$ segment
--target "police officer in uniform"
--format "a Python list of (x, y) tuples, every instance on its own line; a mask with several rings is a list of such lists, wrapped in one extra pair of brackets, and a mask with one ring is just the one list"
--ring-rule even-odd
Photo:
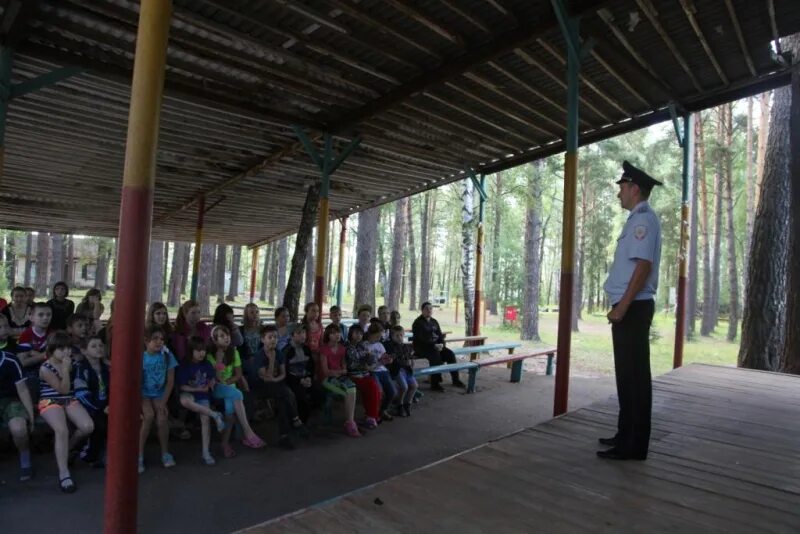
[(663, 184), (624, 160), (622, 177), (618, 180), (620, 205), (630, 213), (617, 242), (613, 263), (604, 286), (613, 308), (607, 314), (612, 330), (616, 379), (619, 404), (618, 430), (614, 438), (600, 438), (598, 442), (612, 448), (596, 452), (600, 458), (623, 460), (646, 460), (648, 450), (651, 420), (652, 396), (650, 361), (649, 332), (655, 308), (655, 296), (658, 282), (661, 247), (660, 220), (647, 202), (653, 187)]

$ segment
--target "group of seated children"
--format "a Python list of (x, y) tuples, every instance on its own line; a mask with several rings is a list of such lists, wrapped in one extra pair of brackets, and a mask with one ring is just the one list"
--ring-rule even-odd
[[(341, 322), (341, 312), (336, 305), (330, 309), (331, 323), (323, 327), (317, 303), (307, 303), (302, 321), (289, 325), (287, 309), (277, 308), (275, 324), (261, 325), (255, 304), (247, 305), (241, 330), (233, 321), (233, 312), (229, 305), (220, 304), (212, 326), (202, 321), (199, 305), (190, 299), (180, 307), (174, 326), (169, 321), (166, 305), (153, 302), (147, 311), (142, 369), (138, 472), (145, 472), (145, 444), (155, 421), (163, 466), (169, 468), (177, 463), (169, 450), (170, 415), (184, 423), (189, 412), (196, 414), (201, 426), (201, 460), (208, 466), (216, 462), (210, 451), (211, 422), (221, 435), (221, 451), (226, 459), (237, 455), (231, 443), (233, 427), (238, 423), (243, 446), (257, 449), (266, 445), (251, 427), (253, 401), (259, 398), (271, 401), (278, 423), (279, 447), (294, 449), (293, 436), (310, 437), (307, 422), (312, 411), (328, 402), (328, 396), (344, 398), (345, 434), (357, 438), (383, 421), (409, 416), (417, 385), (413, 372), (412, 346), (405, 342), (405, 331), (397, 322), (399, 315), (382, 306), (376, 319), (368, 305), (358, 309), (359, 322), (347, 329)], [(52, 328), (55, 307), (49, 302), (27, 303), (28, 317), (13, 316), (27, 326), (17, 332), (6, 313), (0, 313), (0, 417), (7, 425), (19, 454), (21, 482), (33, 477), (28, 439), (34, 428), (35, 408), (54, 433), (59, 489), (70, 494), (77, 489), (69, 468), (76, 456), (97, 467), (104, 466), (111, 369), (104, 337), (94, 332), (93, 320), (97, 312), (96, 299), (90, 317), (75, 312), (62, 319), (63, 330)], [(53, 289), (58, 308), (63, 311), (66, 286), (60, 283)], [(364, 406), (365, 418), (356, 423), (355, 410), (358, 393)], [(14, 289), (12, 302), (24, 297)], [(184, 439), (191, 436), (184, 426)], [(70, 436), (69, 423), (75, 428)]]

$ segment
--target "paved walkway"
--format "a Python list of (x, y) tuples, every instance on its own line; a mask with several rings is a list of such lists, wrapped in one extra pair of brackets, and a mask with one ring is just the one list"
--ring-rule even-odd
[[(199, 440), (177, 443), (172, 448), (179, 466), (169, 471), (157, 466), (157, 445), (152, 441), (147, 457), (151, 468), (140, 478), (139, 531), (146, 534), (188, 532), (195, 534), (227, 532), (256, 524), (435, 462), (504, 435), (549, 419), (552, 412), (553, 378), (526, 372), (521, 384), (508, 383), (508, 370), (492, 368), (481, 371), (478, 393), (470, 396), (448, 386), (445, 394), (428, 393), (410, 419), (397, 419), (359, 439), (345, 437), (338, 424), (334, 429), (317, 429), (313, 438), (290, 453), (271, 446), (256, 452), (238, 447), (241, 455), (229, 461), (218, 457), (218, 465), (209, 467), (199, 465)], [(103, 473), (81, 465), (72, 473), (80, 489), (73, 495), (63, 495), (57, 490), (55, 461), (50, 453), (33, 456), (37, 475), (33, 481), (23, 484), (16, 481), (16, 458), (4, 447), (0, 459), (0, 530), (5, 534), (38, 532), (95, 533), (102, 531)], [(574, 378), (571, 383), (571, 408), (576, 408), (613, 395), (612, 378)], [(273, 421), (260, 430), (269, 438), (275, 440)]]

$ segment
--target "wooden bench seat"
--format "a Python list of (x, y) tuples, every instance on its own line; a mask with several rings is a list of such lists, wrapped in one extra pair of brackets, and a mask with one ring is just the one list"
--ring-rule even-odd
[(414, 368), (414, 377), (425, 376), (436, 374), (467, 370), (471, 373), (478, 368), (478, 365), (474, 362), (465, 361), (452, 364), (446, 364), (426, 367)]
[(531, 358), (543, 357), (547, 357), (546, 375), (553, 375), (553, 364), (557, 349), (553, 348), (532, 353), (516, 354), (511, 354), (488, 358), (476, 361), (477, 368), (470, 370), (468, 386), (468, 392), (471, 393), (475, 391), (475, 383), (478, 369), (494, 365), (511, 363), (511, 375), (510, 380), (513, 384), (521, 381), (524, 360)]
[(518, 342), (509, 342), (505, 343), (494, 343), (462, 347), (452, 348), (450, 349), (456, 356), (468, 354), (472, 355), (470, 360), (474, 360), (477, 358), (477, 354), (482, 353), (487, 353), (496, 350), (508, 350), (508, 354), (512, 355), (515, 349), (522, 346), (522, 344)]

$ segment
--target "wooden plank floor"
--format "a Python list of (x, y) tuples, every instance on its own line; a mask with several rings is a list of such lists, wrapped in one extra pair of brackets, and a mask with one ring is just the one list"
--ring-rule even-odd
[(549, 532), (743, 532), (800, 532), (800, 377), (714, 366), (692, 365), (662, 376), (654, 382), (653, 432), (650, 455), (646, 462), (615, 462), (596, 459), (596, 437), (613, 435), (616, 424), (615, 398), (584, 408), (437, 463), (248, 529), (247, 533), (350, 532), (457, 532), (462, 533)]

